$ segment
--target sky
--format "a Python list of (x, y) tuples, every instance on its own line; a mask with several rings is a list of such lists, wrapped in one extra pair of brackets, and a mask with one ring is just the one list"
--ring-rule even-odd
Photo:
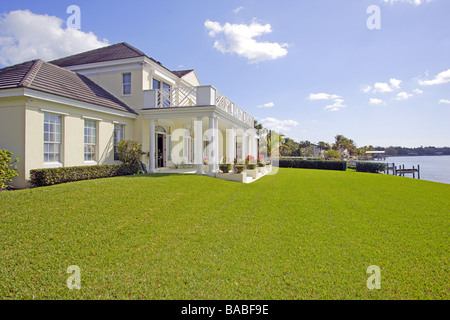
[[(354, 140), (357, 145), (420, 147), (425, 146), (450, 147), (450, 0), (210, 0), (120, 1), (113, 0), (77, 1), (0, 1), (0, 3), (0, 67), (39, 58), (47, 61), (115, 43), (126, 42), (134, 46), (172, 70), (195, 69), (202, 85), (212, 85), (247, 112), (266, 127), (276, 129), (296, 141), (333, 142), (336, 135), (341, 134)], [(80, 9), (79, 19), (73, 19), (75, 11), (67, 9), (74, 4)]]

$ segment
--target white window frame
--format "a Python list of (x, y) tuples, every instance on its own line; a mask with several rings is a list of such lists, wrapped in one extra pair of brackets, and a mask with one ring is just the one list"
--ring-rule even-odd
[[(49, 110), (45, 110), (44, 115), (43, 138), (43, 158), (44, 168), (55, 168), (63, 166), (63, 159), (64, 129), (63, 131), (64, 125), (64, 120), (63, 116), (67, 114), (63, 114), (65, 113), (52, 112)], [(46, 116), (51, 116), (59, 118), (59, 142), (51, 141), (46, 141), (46, 133), (50, 134), (53, 133), (49, 131), (45, 131), (46, 121)], [(58, 161), (46, 161), (45, 153), (49, 154), (49, 152), (46, 152), (46, 145), (54, 145), (58, 143)], [(54, 131), (53, 134), (57, 134)]]
[[(123, 96), (127, 96), (131, 95), (132, 89), (132, 73), (130, 72), (126, 72), (128, 73), (122, 73), (122, 94)], [(129, 75), (130, 79), (129, 78), (129, 82), (125, 82), (125, 75)], [(126, 86), (129, 86), (129, 93), (126, 93), (125, 90)]]
[[(97, 165), (98, 163), (98, 136), (99, 138), (98, 129), (99, 125), (98, 124), (98, 120), (91, 119), (85, 118), (84, 121), (84, 153), (83, 151), (84, 159), (84, 164), (87, 165)], [(95, 143), (86, 143), (86, 124), (90, 122), (91, 123), (95, 123)], [(94, 155), (94, 159), (92, 159), (86, 160), (86, 146), (88, 145), (94, 145), (95, 147)]]

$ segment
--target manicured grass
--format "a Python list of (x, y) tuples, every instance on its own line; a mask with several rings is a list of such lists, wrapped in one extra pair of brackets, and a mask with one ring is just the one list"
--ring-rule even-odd
[[(278, 174), (260, 179), (249, 185), (194, 175), (151, 175), (93, 180), (19, 191), (0, 193), (0, 299), (412, 299), (449, 299), (449, 277), (450, 185), (377, 174), (297, 169), (280, 169)], [(67, 267), (75, 264), (81, 268), (81, 290), (69, 290), (66, 285)], [(369, 276), (366, 271), (371, 264), (381, 267), (381, 290), (369, 290), (365, 284)]]

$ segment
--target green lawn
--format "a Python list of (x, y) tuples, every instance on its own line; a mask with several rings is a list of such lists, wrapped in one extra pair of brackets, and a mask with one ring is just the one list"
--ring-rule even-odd
[[(0, 299), (304, 299), (448, 299), (450, 292), (449, 260), (450, 204), (450, 185), (377, 174), (295, 169), (280, 169), (279, 174), (264, 177), (249, 185), (194, 175), (150, 175), (93, 180), (19, 191), (0, 193)], [(81, 268), (81, 290), (69, 290), (66, 285), (67, 269), (72, 264)], [(369, 276), (366, 271), (371, 264), (381, 267), (381, 289), (368, 290), (366, 283)]]

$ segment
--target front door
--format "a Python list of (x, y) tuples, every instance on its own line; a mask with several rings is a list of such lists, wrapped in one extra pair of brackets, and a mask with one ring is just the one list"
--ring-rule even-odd
[(156, 156), (156, 167), (158, 168), (165, 167), (166, 165), (166, 135), (164, 134), (157, 134), (156, 140), (156, 151), (157, 149)]

